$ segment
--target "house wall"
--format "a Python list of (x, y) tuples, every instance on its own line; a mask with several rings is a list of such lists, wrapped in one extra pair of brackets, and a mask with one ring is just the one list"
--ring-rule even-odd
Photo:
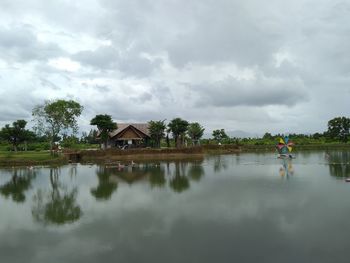
[(143, 138), (143, 135), (140, 136), (139, 134), (135, 132), (133, 128), (129, 127), (119, 134), (120, 137), (116, 138), (116, 136), (112, 138), (109, 139), (107, 143), (107, 149), (110, 148), (120, 147), (126, 144), (130, 144), (131, 143), (135, 146), (140, 145), (141, 142), (144, 146), (148, 145), (148, 140), (149, 140), (147, 136)]
[(138, 138), (140, 138), (140, 136), (139, 136), (130, 128), (128, 128), (123, 134), (121, 138), (118, 139), (126, 140)]

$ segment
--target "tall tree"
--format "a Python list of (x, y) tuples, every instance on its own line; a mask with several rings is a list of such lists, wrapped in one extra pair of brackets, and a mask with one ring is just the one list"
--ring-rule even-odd
[(347, 142), (349, 137), (350, 127), (350, 119), (345, 117), (338, 117), (331, 119), (328, 123), (328, 129), (327, 133), (330, 138), (333, 139), (339, 140), (343, 142)]
[(172, 133), (175, 140), (176, 147), (181, 147), (183, 143), (184, 137), (187, 130), (189, 124), (187, 121), (180, 118), (176, 118), (172, 120), (171, 120), (169, 124), (168, 125), (169, 129)]
[(262, 138), (266, 140), (270, 140), (273, 139), (273, 135), (272, 137), (271, 133), (266, 132), (263, 136)]
[(149, 124), (149, 131), (151, 139), (153, 139), (157, 148), (160, 148), (160, 144), (162, 137), (163, 139), (165, 135), (164, 133), (166, 128), (165, 121), (166, 120), (160, 121), (155, 121), (151, 120), (148, 124)]
[(81, 142), (89, 144), (98, 144), (98, 138), (97, 140), (98, 135), (98, 131), (94, 129), (92, 129), (88, 132), (90, 133), (84, 132), (82, 132), (82, 135), (80, 139)]
[(99, 136), (104, 145), (104, 149), (108, 148), (107, 147), (107, 143), (109, 138), (109, 133), (114, 130), (117, 129), (117, 124), (113, 122), (112, 117), (109, 115), (105, 115), (99, 114), (101, 115), (97, 115), (90, 121), (90, 125), (96, 125), (99, 131)]
[(33, 109), (32, 114), (34, 116), (36, 123), (35, 129), (38, 134), (46, 134), (49, 139), (50, 143), (50, 149), (52, 153), (52, 151), (54, 142), (57, 141), (58, 137), (62, 132), (66, 134), (68, 130), (72, 130), (73, 134), (77, 132), (78, 128), (77, 122), (77, 118), (81, 115), (83, 108), (79, 103), (72, 100), (57, 100), (55, 101), (46, 101), (43, 105), (38, 105)]
[(220, 129), (222, 130), (214, 130), (212, 134), (212, 135), (216, 141), (217, 140), (219, 142), (220, 142), (224, 139), (227, 139), (228, 137), (224, 129)]
[(0, 138), (10, 143), (13, 147), (16, 152), (17, 150), (19, 145), (27, 140), (32, 137), (32, 132), (29, 132), (31, 131), (25, 129), (25, 127), (27, 123), (25, 120), (18, 120), (14, 122), (13, 121), (12, 127), (8, 124), (3, 127), (0, 132)]
[(190, 124), (189, 123), (188, 130), (188, 134), (192, 140), (192, 143), (197, 146), (200, 139), (203, 135), (205, 129), (197, 122), (195, 122)]

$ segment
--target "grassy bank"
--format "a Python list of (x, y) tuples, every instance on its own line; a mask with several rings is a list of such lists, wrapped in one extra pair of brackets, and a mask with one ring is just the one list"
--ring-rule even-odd
[(58, 164), (62, 164), (67, 162), (67, 160), (64, 155), (55, 156), (51, 156), (50, 152), (46, 151), (34, 152), (29, 151), (27, 152), (17, 152), (1, 151), (0, 154), (0, 166), (14, 166), (31, 165), (35, 165)]
[(136, 161), (157, 160), (182, 159), (194, 159), (203, 158), (204, 152), (202, 147), (190, 147), (178, 149), (174, 148), (170, 148), (154, 149), (150, 148), (140, 149), (134, 149), (122, 150), (118, 149), (98, 150), (87, 150), (78, 152), (80, 161), (83, 162), (111, 162), (121, 160), (132, 160)]

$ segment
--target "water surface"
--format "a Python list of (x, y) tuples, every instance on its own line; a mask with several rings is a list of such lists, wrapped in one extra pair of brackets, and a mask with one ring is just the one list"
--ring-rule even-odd
[(296, 154), (296, 159), (284, 161), (276, 158), (275, 154), (251, 154), (211, 156), (194, 161), (180, 161), (140, 163), (134, 166), (117, 167), (116, 163), (102, 166), (77, 164), (58, 167), (39, 167), (0, 169), (0, 262), (120, 262), (349, 262), (348, 248), (350, 228), (350, 184), (343, 179), (350, 175), (350, 152), (309, 152)]

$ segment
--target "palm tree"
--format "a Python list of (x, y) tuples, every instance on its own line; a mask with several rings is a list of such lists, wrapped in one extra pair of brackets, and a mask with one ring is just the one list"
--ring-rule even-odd
[(149, 129), (150, 137), (154, 140), (156, 148), (160, 148), (160, 143), (162, 138), (164, 138), (164, 132), (166, 128), (165, 121), (166, 120), (160, 121), (152, 121), (152, 119), (149, 123)]
[(186, 132), (189, 125), (189, 124), (187, 121), (180, 118), (176, 118), (172, 120), (171, 120), (169, 124), (168, 125), (169, 129), (172, 133), (175, 140), (176, 147), (178, 148), (182, 146), (185, 135)]
[(195, 122), (190, 124), (189, 123), (188, 130), (188, 134), (192, 140), (193, 145), (198, 145), (200, 139), (203, 135), (205, 129), (197, 122)]

